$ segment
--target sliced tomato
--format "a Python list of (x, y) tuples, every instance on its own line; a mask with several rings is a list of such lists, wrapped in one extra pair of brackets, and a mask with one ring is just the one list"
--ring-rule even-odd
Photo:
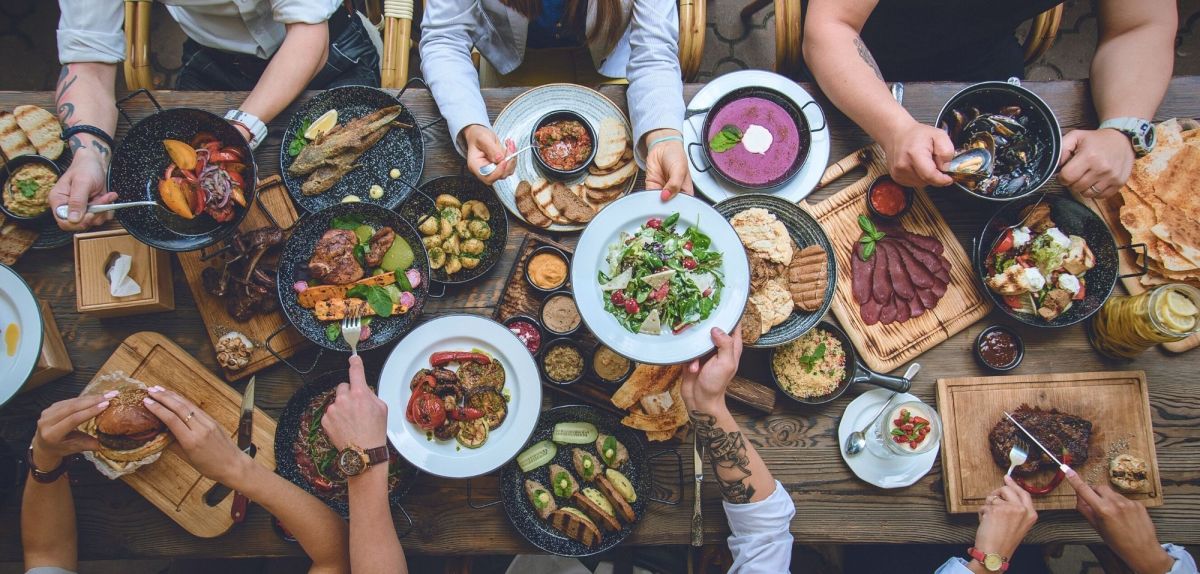
[(225, 148), (210, 154), (210, 161), (214, 163), (235, 162), (241, 162), (243, 158), (239, 152), (232, 148)]
[(240, 173), (230, 171), (226, 170), (227, 174), (233, 183), (237, 187), (245, 187), (244, 180)]
[(1008, 252), (1013, 246), (1014, 242), (1012, 229), (1008, 229), (993, 250), (993, 254), (998, 254)]
[(199, 132), (189, 143), (194, 148), (201, 148), (210, 142), (216, 142), (217, 140), (213, 135), (207, 132)]
[(1005, 304), (1010, 308), (1015, 310), (1023, 308), (1023, 304), (1021, 300), (1022, 295), (1011, 295), (1003, 297)]
[(1030, 268), (1035, 266), (1031, 259), (1030, 255), (1027, 253), (1018, 255), (1015, 259), (1018, 264), (1025, 268)]
[(246, 164), (239, 162), (228, 162), (223, 164), (224, 169), (231, 174), (234, 173), (243, 174), (246, 168)]
[(207, 150), (210, 155), (216, 153), (221, 149), (221, 145), (219, 141), (214, 140), (207, 142), (202, 147)]
[(1080, 287), (1077, 293), (1073, 294), (1072, 300), (1077, 301), (1083, 300), (1086, 296), (1086, 282), (1082, 279), (1080, 279)]
[(204, 189), (197, 185), (192, 185), (191, 188), (193, 192), (192, 197), (193, 202), (192, 207), (193, 214), (199, 214), (202, 212), (207, 201), (207, 194)]

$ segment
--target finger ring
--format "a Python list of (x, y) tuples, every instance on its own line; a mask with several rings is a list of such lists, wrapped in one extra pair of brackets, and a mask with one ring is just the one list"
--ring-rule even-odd
[(194, 417), (194, 411), (190, 411), (186, 418), (182, 421), (186, 424), (187, 423)]
[(1094, 186), (1096, 185), (1091, 185), (1090, 184), (1089, 189), (1094, 195), (1099, 195), (1100, 191)]

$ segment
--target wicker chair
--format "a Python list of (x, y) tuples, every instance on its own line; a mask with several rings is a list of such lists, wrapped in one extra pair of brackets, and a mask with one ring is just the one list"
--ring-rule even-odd
[[(775, 71), (790, 77), (797, 77), (803, 65), (802, 46), (802, 0), (754, 0), (741, 10), (741, 19), (745, 22), (749, 22), (751, 17), (760, 10), (773, 3), (775, 7), (776, 57)], [(1038, 59), (1048, 51), (1054, 42), (1062, 19), (1063, 5), (1059, 5), (1040, 14), (1033, 19), (1032, 25), (1023, 45), (1026, 66)]]

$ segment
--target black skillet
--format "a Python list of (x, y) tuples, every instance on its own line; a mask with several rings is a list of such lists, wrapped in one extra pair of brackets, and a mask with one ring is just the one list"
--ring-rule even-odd
[(370, 337), (358, 343), (358, 352), (383, 346), (397, 339), (415, 326), (429, 294), (428, 280), (429, 276), (428, 257), (416, 230), (396, 213), (380, 206), (362, 203), (340, 203), (321, 211), (305, 216), (296, 223), (278, 259), (277, 281), (280, 304), (289, 323), (307, 338), (323, 348), (349, 353), (350, 349), (341, 335), (331, 342), (326, 336), (327, 322), (318, 321), (311, 310), (300, 306), (297, 293), (293, 287), (296, 282), (308, 279), (307, 265), (321, 236), (331, 228), (330, 221), (339, 216), (355, 215), (364, 223), (377, 229), (383, 226), (390, 226), (398, 236), (408, 242), (414, 254), (414, 268), (420, 272), (422, 279), (412, 292), (416, 300), (414, 306), (405, 313), (386, 318), (374, 317), (370, 324)]
[[(343, 517), (349, 517), (348, 498), (339, 498), (327, 498), (317, 491), (304, 477), (296, 461), (293, 447), (301, 432), (299, 427), (302, 416), (316, 396), (349, 380), (348, 371), (343, 369), (326, 372), (299, 389), (293, 394), (279, 417), (276, 429), (275, 442), (276, 472), (283, 477), (324, 502)], [(390, 448), (392, 459), (391, 465), (401, 476), (389, 493), (390, 506), (403, 510), (401, 503), (403, 498), (414, 483), (420, 472), (396, 453), (394, 448)], [(376, 376), (368, 380), (377, 380)]]
[(1000, 207), (984, 227), (975, 241), (973, 260), (974, 272), (981, 282), (988, 276), (986, 265), (987, 255), (1000, 239), (1007, 228), (1022, 221), (1021, 210), (1040, 201), (1051, 207), (1050, 218), (1063, 233), (1082, 237), (1095, 257), (1095, 266), (1083, 275), (1086, 287), (1084, 300), (1074, 302), (1070, 308), (1052, 321), (1045, 321), (1040, 316), (1016, 313), (1004, 302), (1004, 297), (993, 291), (984, 284), (983, 289), (992, 298), (996, 308), (1015, 320), (1035, 328), (1055, 328), (1069, 326), (1085, 320), (1097, 312), (1111, 294), (1118, 278), (1137, 276), (1147, 273), (1144, 266), (1138, 273), (1119, 275), (1117, 249), (1145, 249), (1144, 243), (1117, 247), (1111, 230), (1097, 214), (1082, 204), (1064, 195), (1040, 194), (1007, 203)]
[(853, 385), (867, 383), (900, 393), (908, 392), (911, 386), (911, 381), (904, 378), (878, 373), (868, 368), (858, 360), (856, 351), (848, 337), (840, 328), (828, 322), (822, 321), (815, 327), (828, 332), (839, 340), (845, 354), (845, 375), (835, 390), (825, 395), (815, 397), (801, 398), (791, 394), (780, 383), (776, 377), (773, 366), (775, 349), (772, 349), (770, 360), (772, 365), (771, 374), (772, 381), (787, 395), (794, 400), (803, 404), (816, 405), (828, 403), (838, 398)]
[[(365, 86), (346, 86), (325, 90), (306, 102), (293, 114), (283, 135), (280, 153), (280, 173), (284, 184), (295, 203), (310, 214), (337, 204), (347, 195), (355, 195), (363, 202), (379, 204), (390, 209), (396, 206), (415, 188), (422, 175), (424, 164), (424, 149), (421, 131), (413, 114), (401, 103), (399, 98), (379, 89)], [(303, 138), (301, 127), (305, 121), (313, 121), (329, 110), (337, 109), (339, 125), (392, 105), (401, 105), (401, 111), (396, 120), (410, 127), (393, 127), (377, 144), (360, 155), (356, 161), (359, 167), (349, 172), (327, 191), (316, 195), (304, 195), (300, 188), (308, 176), (294, 177), (287, 172), (295, 158), (289, 152), (289, 146), (295, 137)], [(370, 199), (368, 193), (372, 185), (381, 185), (385, 192), (380, 199)], [(400, 173), (399, 179), (392, 179), (389, 172), (397, 168)]]
[(473, 269), (464, 269), (449, 277), (442, 268), (431, 270), (432, 279), (437, 282), (447, 284), (462, 284), (487, 274), (499, 260), (503, 253), (507, 241), (508, 229), (507, 211), (491, 189), (472, 176), (459, 175), (438, 177), (421, 185), (419, 189), (420, 193), (411, 193), (396, 209), (401, 217), (417, 227), (423, 217), (436, 212), (434, 201), (439, 194), (451, 194), (463, 202), (474, 200), (482, 201), (488, 208), (490, 217), (487, 222), (492, 231), (492, 237), (484, 242), (485, 248), (478, 265)]
[[(257, 171), (252, 151), (242, 135), (229, 122), (207, 111), (190, 108), (162, 109), (148, 91), (140, 90), (119, 101), (117, 105), (144, 91), (158, 111), (137, 122), (114, 149), (108, 181), (109, 189), (119, 195), (116, 202), (159, 201), (159, 205), (127, 208), (115, 212), (116, 219), (139, 241), (159, 249), (178, 252), (198, 250), (232, 236), (252, 206), (257, 194), (255, 182)], [(241, 174), (247, 185), (243, 190), (248, 207), (234, 207), (234, 218), (221, 224), (206, 214), (201, 214), (188, 221), (163, 207), (157, 189), (158, 183), (170, 161), (162, 142), (165, 138), (190, 142), (198, 133), (210, 133), (225, 146), (238, 149), (245, 159), (246, 170)], [(124, 117), (126, 112), (118, 107)]]
[[(648, 500), (670, 505), (678, 502), (654, 498), (654, 494), (659, 490), (652, 477), (650, 461), (664, 453), (678, 453), (670, 450), (648, 455), (641, 432), (622, 425), (616, 416), (593, 407), (581, 405), (569, 405), (553, 408), (542, 413), (537, 426), (524, 448), (543, 440), (550, 440), (556, 423), (581, 421), (594, 424), (600, 433), (613, 436), (629, 450), (629, 461), (618, 470), (631, 481), (638, 498), (631, 505), (638, 519), (633, 525), (622, 522), (622, 529), (616, 533), (604, 532), (600, 543), (593, 547), (586, 546), (568, 537), (537, 516), (525, 493), (524, 482), (528, 476), (549, 488), (551, 483), (548, 468), (551, 463), (572, 469), (571, 455), (573, 447), (579, 447), (592, 454), (597, 454), (593, 443), (586, 445), (558, 445), (557, 454), (551, 462), (529, 472), (523, 473), (515, 459), (502, 468), (500, 476), (500, 499), (507, 515), (515, 530), (532, 544), (545, 552), (562, 556), (577, 557), (590, 556), (613, 548), (627, 538), (645, 517)], [(556, 497), (558, 507), (576, 506)]]

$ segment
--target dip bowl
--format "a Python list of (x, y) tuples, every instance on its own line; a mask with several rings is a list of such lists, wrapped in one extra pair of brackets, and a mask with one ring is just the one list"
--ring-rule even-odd
[[(722, 97), (707, 111), (702, 130), (703, 142), (689, 144), (701, 147), (708, 168), (693, 167), (702, 172), (711, 169), (722, 178), (734, 185), (753, 190), (763, 190), (778, 186), (790, 180), (803, 167), (811, 146), (810, 127), (801, 107), (781, 93), (765, 87), (749, 86), (733, 90)], [(724, 152), (715, 152), (710, 147), (710, 140), (727, 125), (734, 125), (744, 133), (751, 124), (764, 126), (772, 135), (772, 144), (763, 154), (752, 153), (740, 142)]]
[[(15, 157), (0, 166), (0, 189), (7, 190), (10, 177), (21, 168), (28, 165), (37, 165), (47, 168), (61, 179), (62, 171), (56, 163), (40, 155), (27, 154)], [(52, 212), (48, 203), (46, 209), (34, 216), (25, 216), (14, 213), (0, 199), (0, 209), (6, 216), (15, 220), (28, 222), (39, 221), (48, 218)]]
[(529, 140), (531, 144), (538, 144), (535, 134), (539, 129), (552, 122), (568, 120), (576, 121), (583, 125), (592, 140), (591, 150), (579, 166), (569, 170), (564, 170), (553, 167), (546, 162), (542, 155), (544, 148), (535, 148), (532, 154), (535, 164), (544, 175), (551, 179), (558, 180), (568, 179), (585, 172), (592, 163), (597, 151), (598, 135), (596, 129), (588, 120), (578, 113), (567, 110), (557, 110), (545, 114), (534, 123), (531, 131)]

